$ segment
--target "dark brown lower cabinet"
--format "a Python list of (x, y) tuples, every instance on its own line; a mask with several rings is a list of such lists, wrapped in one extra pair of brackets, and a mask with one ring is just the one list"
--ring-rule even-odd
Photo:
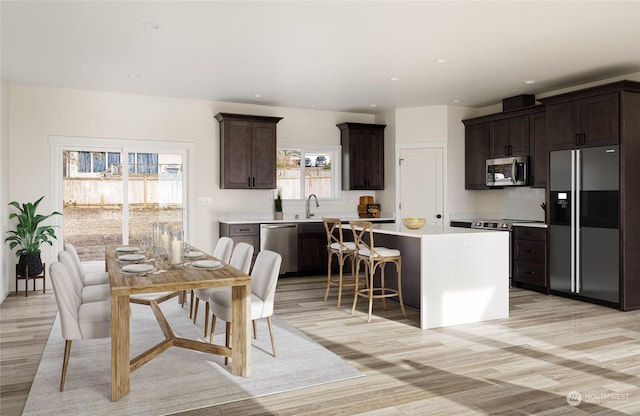
[(254, 247), (254, 251), (252, 265), (260, 249), (259, 224), (255, 223), (237, 224), (220, 223), (219, 230), (219, 237), (230, 237), (234, 242), (234, 246), (241, 242), (248, 243)]
[(328, 258), (326, 246), (327, 246), (327, 238), (323, 223), (298, 223), (298, 275), (302, 276), (313, 275), (327, 275), (327, 264)]
[(527, 227), (516, 226), (513, 230), (513, 236), (512, 251), (513, 267), (512, 274), (515, 287), (522, 287), (548, 293), (547, 262), (546, 236), (547, 232), (547, 228)]

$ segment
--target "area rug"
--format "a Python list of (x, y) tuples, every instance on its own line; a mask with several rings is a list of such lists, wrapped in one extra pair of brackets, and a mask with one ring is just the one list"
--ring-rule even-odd
[[(273, 357), (266, 320), (258, 320), (258, 339), (252, 339), (252, 376), (247, 378), (231, 375), (231, 363), (225, 367), (223, 357), (173, 347), (131, 374), (130, 393), (118, 402), (111, 402), (110, 339), (73, 341), (64, 392), (59, 391), (60, 377), (64, 347), (59, 317), (55, 320), (22, 415), (49, 415), (53, 413), (68, 415), (163, 415), (211, 406), (363, 376), (361, 372), (274, 315), (273, 319), (277, 358)], [(131, 304), (131, 353), (133, 357), (164, 339), (149, 307), (144, 305)], [(175, 298), (160, 305), (177, 336), (203, 340), (202, 321), (196, 327), (188, 317), (188, 306), (182, 309)], [(224, 344), (224, 322), (218, 321), (214, 342)], [(203, 321), (202, 310), (198, 320)]]

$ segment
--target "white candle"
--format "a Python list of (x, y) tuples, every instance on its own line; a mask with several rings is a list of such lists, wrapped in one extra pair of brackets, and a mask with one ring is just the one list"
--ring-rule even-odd
[(169, 251), (170, 245), (169, 238), (169, 234), (162, 234), (161, 237), (162, 246), (165, 250), (167, 254)]
[(181, 241), (176, 240), (171, 242), (171, 261), (173, 264), (177, 264), (181, 263), (182, 259), (182, 248)]

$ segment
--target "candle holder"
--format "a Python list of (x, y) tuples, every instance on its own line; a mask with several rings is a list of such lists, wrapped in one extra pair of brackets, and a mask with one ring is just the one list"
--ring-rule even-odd
[(170, 261), (172, 267), (183, 267), (184, 246), (183, 231), (176, 230), (172, 234), (169, 253)]

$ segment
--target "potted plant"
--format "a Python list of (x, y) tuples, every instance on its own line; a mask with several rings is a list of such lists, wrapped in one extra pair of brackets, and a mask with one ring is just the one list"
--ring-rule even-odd
[(43, 269), (41, 258), (40, 245), (44, 243), (52, 245), (52, 240), (56, 238), (54, 226), (41, 225), (42, 222), (54, 215), (63, 215), (56, 211), (46, 215), (41, 215), (36, 213), (38, 206), (44, 197), (43, 196), (33, 203), (25, 203), (21, 205), (15, 201), (10, 202), (9, 205), (15, 207), (18, 211), (9, 214), (9, 220), (16, 218), (17, 220), (16, 229), (7, 231), (8, 236), (4, 239), (12, 250), (17, 247), (16, 254), (19, 259), (17, 274), (20, 276), (26, 276), (26, 268), (28, 265), (28, 272), (30, 277), (40, 275)]
[(279, 220), (283, 219), (282, 204), (281, 193), (280, 189), (278, 189), (276, 198), (274, 200), (274, 211), (275, 211), (274, 215), (274, 219)]

